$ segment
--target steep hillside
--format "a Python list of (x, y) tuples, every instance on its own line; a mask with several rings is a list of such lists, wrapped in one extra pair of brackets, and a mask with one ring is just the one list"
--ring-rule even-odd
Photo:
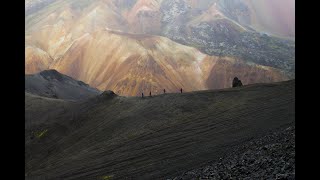
[[(295, 46), (294, 41), (274, 37), (258, 32), (250, 25), (251, 21), (246, 24), (241, 20), (242, 14), (231, 14), (233, 8), (239, 8), (251, 13), (254, 8), (243, 2), (239, 4), (231, 0), (227, 2), (204, 0), (198, 3), (192, 0), (154, 0), (150, 1), (142, 0), (129, 1), (125, 0), (56, 0), (26, 16), (26, 70), (26, 74), (33, 74), (48, 69), (55, 69), (76, 79), (83, 81), (100, 90), (111, 89), (122, 95), (137, 95), (144, 91), (152, 91), (156, 93), (165, 88), (173, 92), (183, 87), (186, 91), (213, 88), (222, 88), (229, 87), (230, 80), (235, 76), (245, 79), (249, 77), (248, 83), (271, 82), (293, 79), (295, 70)], [(206, 67), (202, 67), (201, 59), (209, 54), (211, 58)], [(234, 64), (220, 59), (232, 59), (240, 64), (242, 68), (238, 70)], [(207, 66), (213, 67), (217, 60), (220, 68), (207, 69)], [(214, 86), (211, 82), (218, 79)], [(174, 43), (164, 37), (179, 43)]]
[[(274, 67), (285, 71), (293, 77), (294, 77), (295, 65), (295, 45), (294, 41), (275, 37), (255, 30), (251, 27), (238, 21), (238, 20), (232, 17), (227, 12), (236, 10), (231, 7), (238, 7), (235, 3), (229, 3), (235, 6), (229, 7), (223, 7), (220, 3), (228, 1), (219, 1), (219, 3), (214, 3), (207, 9), (201, 11), (197, 11), (190, 9), (185, 1), (170, 1), (168, 0), (163, 2), (162, 13), (167, 15), (163, 17), (164, 26), (160, 34), (185, 45), (196, 47), (203, 52), (210, 55), (223, 56), (228, 56), (241, 58), (247, 61), (262, 65)], [(224, 8), (229, 8), (228, 11)]]
[(93, 96), (100, 94), (100, 91), (94, 88), (92, 88), (88, 85), (80, 81), (75, 80), (68, 76), (64, 75), (60, 73), (55, 70), (46, 70), (39, 73), (25, 76), (25, 92), (45, 97), (61, 99), (72, 100), (80, 100), (87, 99)]
[(289, 127), (281, 128), (277, 131), (268, 133), (268, 134), (262, 137), (254, 139), (238, 146), (218, 160), (215, 160), (200, 168), (187, 171), (181, 175), (167, 180), (179, 180), (202, 179), (295, 179), (295, 126), (294, 123)]
[(126, 18), (127, 18), (129, 24), (131, 29), (131, 32), (142, 33), (155, 34), (159, 34), (161, 29), (161, 18), (160, 5), (159, 0), (138, 0), (132, 8), (128, 13)]
[(35, 47), (27, 46), (25, 49), (25, 74), (32, 74), (40, 72), (40, 71), (49, 69), (49, 67), (53, 60), (48, 53), (39, 48)]
[(176, 176), (189, 169), (194, 169), (209, 161), (217, 160), (235, 147), (255, 138), (257, 138), (281, 128), (287, 128), (295, 122), (295, 80), (279, 83), (250, 85), (238, 88), (177, 94), (168, 94), (145, 98), (135, 97), (122, 97), (106, 92), (102, 94), (84, 102), (69, 102), (38, 97), (26, 94), (26, 127), (25, 131), (26, 139), (26, 163), (25, 167), (26, 179), (126, 179), (164, 179)]
[[(185, 91), (202, 90), (210, 88), (220, 88), (231, 87), (230, 83), (235, 76), (245, 79), (244, 83), (270, 82), (288, 80), (287, 76), (276, 69), (259, 66), (230, 58), (223, 58), (212, 56), (207, 56), (196, 49), (176, 43), (166, 38), (158, 36), (129, 34), (114, 31), (104, 30), (91, 34), (87, 34), (73, 44), (68, 50), (63, 57), (51, 64), (50, 68), (55, 69), (76, 79), (81, 80), (101, 90), (112, 90), (121, 95), (139, 95), (143, 92), (149, 93), (151, 91), (156, 94), (161, 93), (164, 88), (169, 92), (175, 92), (182, 87)], [(210, 86), (210, 82), (215, 82), (215, 86)], [(216, 81), (219, 77), (220, 81)], [(241, 66), (242, 68), (236, 69)]]

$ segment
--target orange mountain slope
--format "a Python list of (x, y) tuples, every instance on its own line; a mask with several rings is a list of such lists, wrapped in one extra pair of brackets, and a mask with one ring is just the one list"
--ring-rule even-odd
[[(186, 91), (202, 90), (210, 88), (223, 88), (231, 86), (231, 82), (234, 76), (238, 76), (244, 83), (269, 82), (286, 80), (288, 78), (278, 70), (268, 67), (245, 63), (244, 61), (228, 57), (219, 57), (206, 55), (194, 48), (182, 45), (163, 37), (158, 36), (131, 34), (106, 30), (102, 30), (91, 34), (86, 34), (75, 41), (62, 57), (52, 62), (48, 68), (55, 69), (62, 73), (85, 82), (101, 90), (110, 89), (121, 95), (139, 95), (143, 92), (147, 92), (152, 91), (156, 94), (161, 93), (164, 88), (169, 92), (175, 92), (182, 88)], [(27, 70), (33, 66), (26, 66)]]

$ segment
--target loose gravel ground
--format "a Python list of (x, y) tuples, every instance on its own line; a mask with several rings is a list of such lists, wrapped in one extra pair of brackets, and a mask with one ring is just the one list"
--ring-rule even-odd
[(284, 130), (270, 134), (261, 138), (252, 141), (242, 146), (235, 148), (233, 152), (211, 164), (198, 169), (186, 172), (180, 176), (171, 179), (173, 180), (206, 179), (295, 179), (295, 126), (292, 126)]

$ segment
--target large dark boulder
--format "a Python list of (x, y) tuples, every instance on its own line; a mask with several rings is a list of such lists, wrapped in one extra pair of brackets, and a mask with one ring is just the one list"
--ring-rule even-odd
[(110, 90), (108, 90), (104, 91), (101, 95), (102, 96), (108, 97), (112, 97), (117, 96), (114, 92)]
[(241, 80), (239, 80), (236, 76), (233, 80), (232, 85), (232, 87), (238, 87), (242, 86), (242, 84)]

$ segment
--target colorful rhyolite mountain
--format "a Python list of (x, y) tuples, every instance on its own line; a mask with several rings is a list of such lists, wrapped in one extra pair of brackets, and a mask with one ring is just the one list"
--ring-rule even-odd
[[(270, 82), (286, 80), (294, 77), (294, 41), (261, 34), (257, 30), (263, 29), (266, 33), (270, 25), (265, 23), (260, 13), (255, 11), (261, 4), (252, 2), (203, 0), (200, 4), (190, 0), (91, 0), (69, 0), (65, 1), (58, 0), (54, 1), (41, 1), (42, 5), (32, 4), (38, 8), (29, 10), (26, 14), (26, 74), (32, 74), (48, 69), (55, 69), (62, 73), (84, 82), (101, 90), (110, 89), (121, 95), (138, 95), (142, 92), (149, 92), (160, 93), (164, 88), (173, 93), (182, 88), (188, 91), (231, 87), (232, 80), (235, 75), (245, 84), (261, 82)], [(269, 33), (285, 37), (294, 36), (290, 30), (277, 31), (271, 28)], [(240, 8), (238, 14), (233, 13), (232, 9)], [(278, 21), (274, 21), (272, 27), (278, 26)], [(282, 8), (275, 10), (280, 12)]]

